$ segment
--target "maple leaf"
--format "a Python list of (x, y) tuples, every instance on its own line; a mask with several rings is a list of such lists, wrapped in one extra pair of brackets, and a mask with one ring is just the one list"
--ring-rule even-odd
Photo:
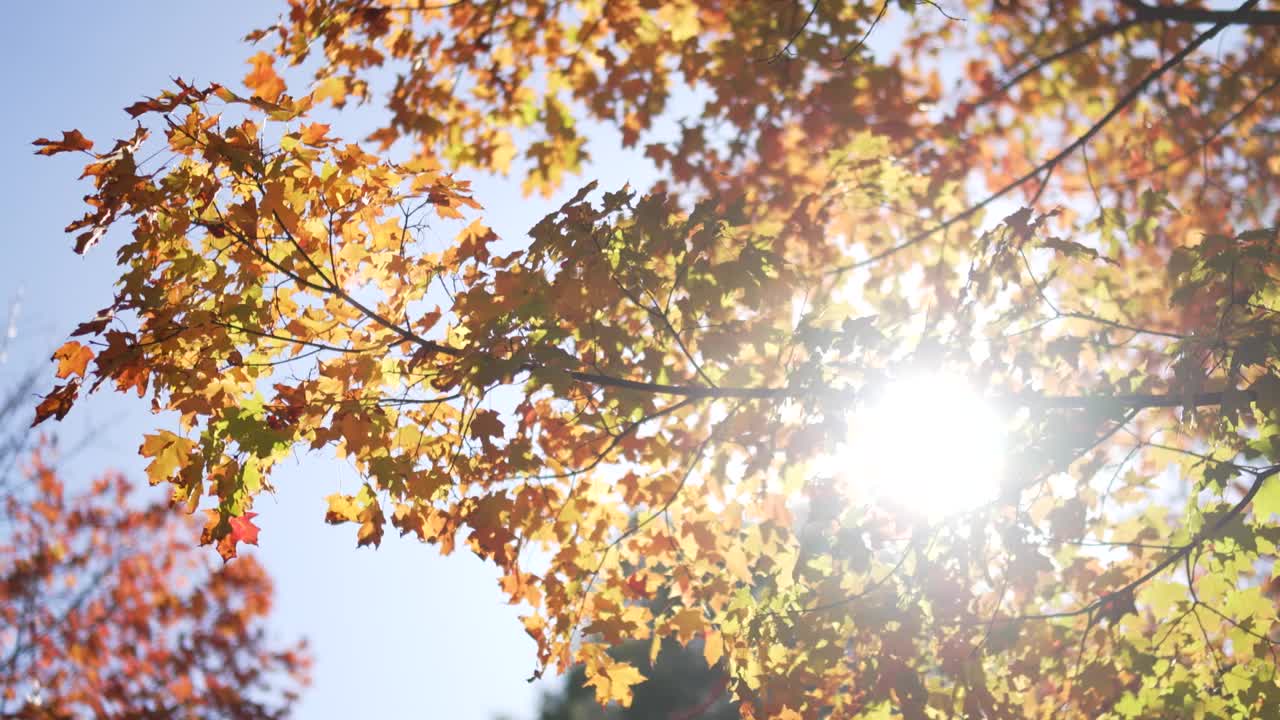
[(319, 147), (323, 147), (333, 141), (325, 138), (331, 127), (327, 124), (319, 123), (313, 123), (304, 127), (300, 134), (300, 141), (305, 144)]
[(319, 81), (313, 92), (313, 97), (318, 101), (327, 100), (336, 108), (341, 108), (345, 105), (347, 97), (350, 93), (347, 78), (332, 76)]
[(276, 73), (274, 69), (274, 57), (265, 52), (259, 52), (248, 60), (253, 69), (244, 77), (244, 82), (257, 96), (269, 101), (275, 101), (283, 94), (286, 88), (284, 81)]
[(712, 630), (707, 631), (704, 643), (704, 658), (708, 667), (712, 667), (716, 665), (724, 655), (724, 639), (722, 633)]
[(364, 484), (357, 495), (333, 494), (327, 497), (328, 509), (325, 516), (325, 521), (331, 524), (338, 524), (346, 522), (360, 522), (360, 527), (357, 532), (357, 546), (362, 547), (368, 545), (379, 546), (383, 535), (385, 518), (376, 495), (370, 485)]
[(362, 547), (368, 545), (379, 546), (384, 533), (384, 516), (375, 504), (367, 512), (365, 518), (357, 532), (357, 547)]
[(34, 427), (51, 417), (61, 421), (70, 410), (78, 394), (80, 384), (76, 379), (57, 387), (42, 399), (36, 408), (34, 421), (30, 424)]
[(702, 634), (705, 627), (705, 620), (702, 610), (698, 608), (685, 608), (676, 613), (670, 620), (671, 626), (676, 630), (676, 636), (682, 644), (687, 645), (693, 638)]
[(35, 154), (46, 155), (54, 155), (62, 152), (83, 151), (88, 151), (93, 147), (93, 143), (84, 137), (80, 131), (76, 130), (64, 131), (60, 140), (51, 140), (44, 138), (36, 139), (32, 144), (39, 147)]
[(335, 492), (327, 497), (328, 508), (325, 518), (326, 523), (335, 524), (357, 520), (363, 509), (363, 504), (358, 504), (356, 497)]
[(631, 704), (633, 697), (632, 687), (644, 681), (645, 677), (632, 664), (607, 660), (593, 670), (589, 665), (584, 685), (595, 688), (597, 702), (603, 704), (615, 702), (626, 708)]
[(56, 376), (60, 379), (65, 379), (73, 375), (84, 376), (88, 362), (95, 356), (90, 348), (75, 341), (69, 341), (61, 346), (53, 354), (51, 359), (57, 361), (58, 365)]
[(468, 430), (472, 436), (480, 440), (486, 448), (493, 448), (492, 438), (502, 438), (504, 427), (497, 413), (492, 410), (480, 410), (475, 413)]
[(638, 597), (649, 597), (650, 594), (647, 587), (647, 582), (645, 578), (636, 573), (634, 573), (627, 578), (626, 584), (629, 590)]
[(245, 511), (237, 515), (219, 508), (206, 510), (207, 521), (201, 534), (200, 545), (213, 545), (225, 564), (238, 557), (238, 546), (240, 542), (257, 545), (259, 528), (252, 523), (252, 518), (256, 517), (256, 513)]
[(251, 520), (258, 515), (254, 512), (246, 512), (241, 515), (229, 519), (231, 530), (229, 537), (232, 543), (238, 543), (242, 542), (258, 546), (258, 536), (260, 529)]
[(190, 461), (190, 452), (196, 447), (196, 443), (166, 431), (145, 436), (139, 451), (140, 456), (153, 458), (152, 462), (147, 466), (146, 471), (151, 484), (154, 485), (170, 479)]

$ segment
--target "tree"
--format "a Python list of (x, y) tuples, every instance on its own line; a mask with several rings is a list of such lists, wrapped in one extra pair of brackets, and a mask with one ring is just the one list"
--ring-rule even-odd
[[(527, 603), (540, 666), (562, 671), (579, 662), (599, 701), (629, 702), (642, 673), (605, 650), (629, 640), (703, 642), (745, 717), (1006, 717), (1267, 716), (1277, 713), (1275, 602), (1267, 595), (1279, 533), (1277, 350), (1277, 13), (1249, 0), (1230, 10), (1131, 1), (971, 2), (955, 13), (934, 2), (560, 0), (488, 1), (293, 0), (277, 25), (257, 32), (245, 89), (181, 82), (126, 109), (139, 128), (102, 153), (77, 130), (37, 142), (41, 154), (88, 154), (89, 211), (68, 228), (83, 253), (118, 229), (119, 291), (55, 356), (61, 381), (40, 404), (38, 418), (63, 417), (84, 387), (138, 393), (181, 419), (142, 440), (152, 482), (169, 482), (177, 502), (214, 505), (205, 537), (228, 555), (276, 464), (296, 448), (347, 457), (367, 480), (356, 494), (330, 496), (327, 521), (356, 523), (358, 544), (378, 545), (387, 523), (451, 553), (458, 541), (499, 567), (512, 603)], [(999, 491), (959, 513), (922, 512), (923, 502), (880, 503), (859, 482), (871, 465), (838, 448), (874, 436), (900, 449), (874, 464), (922, 502), (968, 471), (967, 413), (894, 388), (956, 376), (1006, 417)], [(561, 203), (523, 238), (498, 239), (467, 179), (491, 172)], [(652, 188), (600, 188), (572, 179), (589, 159), (593, 126), (614, 131), (664, 173)], [(315, 113), (375, 103), (383, 123), (362, 145), (338, 140)], [(886, 403), (905, 423), (867, 421)]]
[(0, 491), (6, 519), (0, 540), (0, 717), (42, 718), (101, 717), (285, 718), (305, 678), (309, 659), (304, 645), (282, 646), (268, 636), (265, 622), (272, 596), (270, 577), (252, 557), (216, 567), (193, 544), (192, 524), (159, 501), (137, 508), (130, 483), (120, 474), (107, 474), (80, 489), (70, 489), (58, 475), (56, 444), (38, 439), (12, 422), (23, 415), (31, 383), (6, 396), (2, 410), (5, 442), (0, 450)]
[(720, 667), (707, 668), (700, 648), (696, 643), (686, 648), (672, 641), (664, 645), (659, 656), (650, 663), (648, 642), (630, 641), (611, 652), (615, 658), (643, 669), (647, 681), (635, 687), (633, 701), (626, 707), (615, 705), (601, 707), (596, 700), (594, 689), (586, 684), (585, 669), (579, 665), (568, 672), (562, 689), (543, 696), (537, 720), (642, 720), (654, 718), (665, 720), (737, 720), (739, 714), (725, 692), (726, 677)]

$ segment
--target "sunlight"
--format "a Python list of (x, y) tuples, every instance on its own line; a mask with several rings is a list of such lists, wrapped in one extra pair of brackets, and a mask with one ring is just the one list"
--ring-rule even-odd
[(1003, 421), (997, 412), (961, 377), (945, 374), (928, 374), (894, 381), (868, 406), (859, 409), (850, 420), (850, 441), (840, 456), (841, 474), (855, 497), (869, 497), (876, 501), (932, 520), (974, 508), (997, 497), (1003, 461)]

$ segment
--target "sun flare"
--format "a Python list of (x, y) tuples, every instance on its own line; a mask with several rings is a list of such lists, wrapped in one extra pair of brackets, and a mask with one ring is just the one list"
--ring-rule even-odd
[(974, 508), (997, 497), (1003, 461), (1003, 421), (999, 413), (961, 377), (947, 374), (926, 374), (894, 381), (869, 405), (858, 409), (851, 418), (849, 441), (840, 455), (839, 472), (854, 497), (864, 497), (932, 519)]

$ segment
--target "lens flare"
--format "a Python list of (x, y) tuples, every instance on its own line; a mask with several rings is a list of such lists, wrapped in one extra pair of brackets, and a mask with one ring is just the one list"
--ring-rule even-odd
[(839, 472), (854, 497), (864, 497), (932, 520), (974, 508), (997, 497), (1003, 461), (1004, 423), (999, 413), (961, 377), (945, 374), (928, 374), (897, 380), (884, 389), (871, 405), (859, 408), (851, 417), (849, 442), (840, 454)]

